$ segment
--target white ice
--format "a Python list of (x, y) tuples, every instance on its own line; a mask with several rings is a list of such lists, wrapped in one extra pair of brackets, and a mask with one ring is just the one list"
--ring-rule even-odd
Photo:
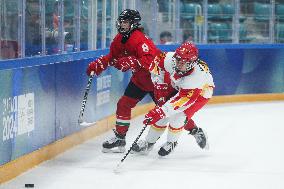
[[(207, 131), (210, 147), (209, 151), (200, 150), (193, 137), (184, 133), (180, 138), (179, 143), (175, 151), (167, 157), (159, 158), (157, 152), (161, 144), (165, 141), (165, 136), (161, 138), (151, 153), (147, 156), (142, 156), (130, 154), (122, 164), (120, 174), (115, 174), (113, 170), (125, 154), (105, 154), (101, 152), (101, 145), (104, 140), (112, 136), (111, 131), (84, 143), (58, 156), (54, 159), (43, 163), (12, 180), (0, 186), (1, 189), (15, 189), (24, 188), (24, 183), (33, 183), (36, 189), (99, 189), (103, 188), (110, 189), (158, 189), (229, 189), (284, 189), (284, 183), (284, 113), (284, 101), (277, 102), (228, 104), (224, 105), (208, 105), (194, 116), (196, 123)], [(130, 130), (127, 137), (127, 150), (142, 128), (143, 115), (132, 121)]]

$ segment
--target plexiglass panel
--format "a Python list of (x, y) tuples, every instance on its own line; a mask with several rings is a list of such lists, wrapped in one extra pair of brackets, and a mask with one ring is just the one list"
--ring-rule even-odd
[(240, 3), (240, 10), (241, 14), (240, 21), (240, 28), (239, 33), (240, 39), (240, 43), (269, 43), (270, 41), (270, 35), (269, 31), (271, 14), (271, 8), (272, 4), (270, 4), (270, 0), (250, 1), (245, 1), (241, 0)]
[(60, 42), (59, 35), (60, 15), (60, 3), (56, 0), (46, 0), (46, 13), (45, 17), (46, 21), (45, 23), (46, 39), (46, 53), (49, 54), (57, 54), (60, 52), (60, 48), (59, 44)]
[(142, 18), (141, 23), (144, 28), (145, 34), (149, 37), (157, 44), (174, 44), (189, 41), (206, 44), (207, 43), (284, 43), (284, 0), (67, 0), (0, 0), (0, 60), (36, 56), (40, 56), (106, 48), (109, 46), (117, 32), (115, 25), (116, 20), (121, 11), (127, 8), (134, 9), (138, 9)]
[(41, 55), (42, 51), (42, 42), (41, 27), (42, 27), (40, 11), (41, 9), (39, 0), (27, 0), (26, 2), (25, 21), (25, 55), (26, 57), (33, 56), (37, 56)]
[(18, 14), (18, 0), (0, 0), (0, 60), (15, 58), (18, 58), (20, 55), (20, 42), (18, 39), (18, 29), (19, 25)]
[[(91, 9), (90, 5), (89, 0), (82, 0), (81, 3), (80, 27), (80, 49), (81, 51), (88, 50), (89, 41), (90, 42), (91, 42), (88, 35), (88, 26), (89, 12), (89, 8), (91, 11)], [(90, 25), (91, 27), (91, 24)]]

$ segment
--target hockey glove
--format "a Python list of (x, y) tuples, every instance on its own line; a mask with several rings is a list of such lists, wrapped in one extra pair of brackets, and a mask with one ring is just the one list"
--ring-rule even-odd
[(159, 83), (161, 84), (155, 83), (154, 86), (154, 96), (158, 106), (162, 106), (166, 101), (166, 100), (168, 93), (168, 84), (166, 83)]
[(102, 72), (102, 71), (106, 70), (108, 66), (108, 63), (105, 59), (104, 61), (104, 57), (102, 55), (101, 57), (92, 62), (88, 65), (87, 72), (86, 70), (88, 77), (93, 70), (96, 75), (100, 75)]
[(155, 107), (155, 108), (151, 110), (145, 115), (145, 119), (144, 119), (143, 123), (149, 125), (154, 124), (160, 120), (161, 119), (165, 117), (165, 114), (163, 110), (159, 107)]
[(122, 71), (123, 72), (125, 72), (129, 70), (130, 69), (134, 72), (135, 72), (139, 69), (140, 65), (139, 61), (133, 56), (126, 56), (128, 57), (123, 57), (119, 59), (118, 60), (116, 63), (116, 68)]

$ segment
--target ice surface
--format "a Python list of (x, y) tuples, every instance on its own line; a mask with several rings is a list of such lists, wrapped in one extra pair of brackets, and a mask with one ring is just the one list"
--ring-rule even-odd
[[(158, 157), (158, 149), (165, 140), (165, 136), (161, 138), (152, 151), (148, 156), (142, 156), (130, 154), (123, 163), (119, 174), (115, 174), (113, 170), (125, 154), (105, 154), (101, 152), (101, 145), (104, 140), (112, 135), (111, 131), (72, 149), (58, 156), (54, 159), (43, 163), (12, 180), (0, 186), (1, 189), (13, 189), (24, 188), (25, 183), (35, 183), (35, 189), (113, 189), (150, 189), (154, 188), (165, 189), (246, 189), (284, 189), (284, 183), (284, 122), (284, 101), (277, 102), (228, 104), (224, 105), (213, 105), (207, 106), (195, 115), (193, 120), (208, 133), (210, 147), (209, 151), (200, 150), (193, 137), (183, 132), (176, 149), (170, 156), (163, 158)], [(143, 127), (142, 123), (143, 115), (131, 121), (131, 127), (127, 137), (127, 150)]]

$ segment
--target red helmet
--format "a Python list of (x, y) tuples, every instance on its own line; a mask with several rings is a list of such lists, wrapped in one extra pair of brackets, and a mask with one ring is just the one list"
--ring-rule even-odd
[[(196, 61), (198, 58), (198, 50), (196, 46), (193, 43), (187, 42), (185, 43), (184, 43), (179, 47), (176, 50), (174, 56), (175, 61), (174, 65), (174, 69), (178, 72), (183, 73), (185, 73), (192, 69), (196, 63)], [(179, 65), (183, 65), (186, 64), (186, 70), (180, 70)]]

